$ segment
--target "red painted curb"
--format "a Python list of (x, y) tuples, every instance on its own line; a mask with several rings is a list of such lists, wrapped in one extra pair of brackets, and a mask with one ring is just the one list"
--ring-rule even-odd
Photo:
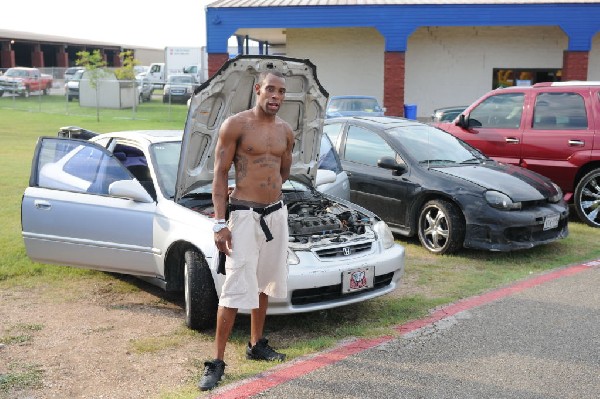
[[(321, 353), (311, 357), (299, 359), (253, 378), (215, 392), (210, 397), (214, 399), (240, 399), (249, 397), (328, 365), (342, 360), (350, 356), (394, 339), (396, 336), (385, 336), (372, 339), (358, 339), (343, 344), (329, 351)], [(600, 260), (590, 262), (561, 269), (525, 280), (490, 292), (453, 303), (437, 310), (427, 317), (405, 323), (394, 328), (398, 332), (403, 335), (424, 327), (460, 312), (480, 306), (514, 294), (558, 278), (573, 275), (596, 266), (600, 266)]]

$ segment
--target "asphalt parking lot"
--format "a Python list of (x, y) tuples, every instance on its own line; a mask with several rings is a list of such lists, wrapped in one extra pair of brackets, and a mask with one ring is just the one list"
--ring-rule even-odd
[(600, 260), (559, 269), (434, 311), (428, 318), (411, 322), (396, 328), (400, 335), (344, 342), (333, 350), (285, 364), (259, 377), (215, 390), (210, 396), (218, 399), (255, 397), (264, 398), (515, 398), (523, 399), (574, 398), (597, 398), (600, 391), (600, 328)]

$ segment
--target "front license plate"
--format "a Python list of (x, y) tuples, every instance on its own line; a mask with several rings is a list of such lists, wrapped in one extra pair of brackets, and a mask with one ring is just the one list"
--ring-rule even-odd
[(344, 294), (374, 287), (374, 276), (375, 272), (374, 267), (366, 267), (355, 269), (348, 271), (342, 273), (342, 292)]
[(547, 230), (555, 228), (558, 226), (560, 216), (561, 215), (557, 214), (555, 215), (547, 216), (544, 221), (544, 225), (543, 230)]

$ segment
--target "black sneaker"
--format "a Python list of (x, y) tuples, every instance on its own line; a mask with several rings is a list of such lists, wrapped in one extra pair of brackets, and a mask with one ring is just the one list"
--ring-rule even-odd
[(253, 360), (280, 361), (284, 361), (286, 356), (285, 354), (279, 353), (272, 348), (268, 345), (268, 339), (262, 338), (252, 347), (249, 342), (246, 351), (246, 358)]
[(212, 361), (208, 361), (204, 363), (205, 367), (203, 376), (198, 385), (199, 389), (203, 391), (212, 389), (216, 387), (224, 374), (224, 370), (226, 365), (224, 361), (217, 359)]

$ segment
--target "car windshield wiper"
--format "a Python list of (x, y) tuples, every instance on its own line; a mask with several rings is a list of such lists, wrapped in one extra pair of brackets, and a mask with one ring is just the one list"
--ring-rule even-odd
[(483, 160), (479, 158), (473, 158), (460, 162), (462, 164), (480, 164)]
[(440, 163), (455, 163), (457, 162), (453, 160), (443, 159), (431, 159), (429, 160), (425, 160), (418, 162), (421, 164)]

